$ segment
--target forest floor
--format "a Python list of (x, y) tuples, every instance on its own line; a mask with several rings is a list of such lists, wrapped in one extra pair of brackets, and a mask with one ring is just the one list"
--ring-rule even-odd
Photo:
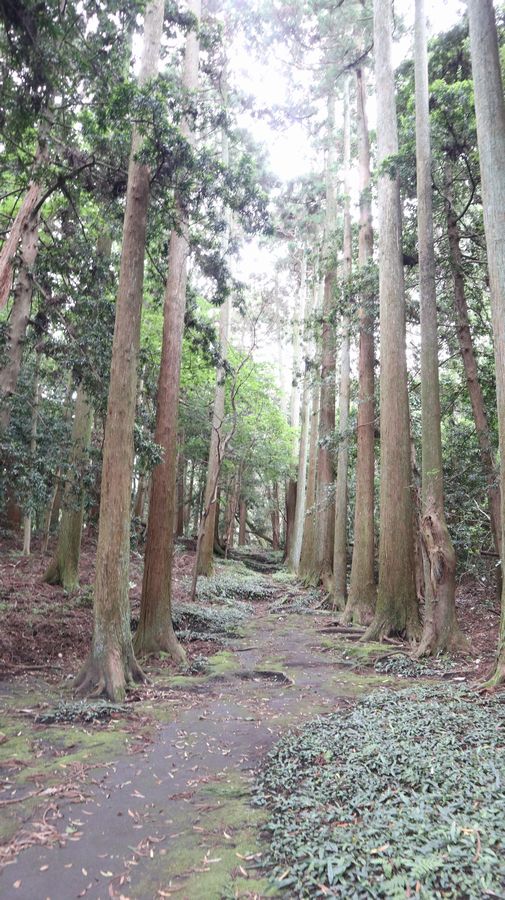
[[(255, 572), (235, 560), (218, 566), (216, 577), (200, 586), (197, 604), (187, 604), (192, 553), (179, 546), (176, 558), (176, 622), (188, 649), (189, 666), (176, 671), (163, 657), (145, 667), (152, 683), (134, 690), (123, 706), (73, 701), (70, 681), (84, 657), (90, 640), (93, 545), (89, 540), (83, 558), (81, 589), (72, 596), (40, 582), (46, 561), (37, 554), (25, 561), (9, 543), (3, 547), (0, 578), (2, 680), (0, 686), (2, 717), (0, 744), (0, 865), (2, 898), (135, 898), (178, 897), (184, 900), (269, 897), (279, 894), (264, 870), (266, 809), (251, 805), (254, 781), (270, 749), (292, 729), (298, 730), (317, 715), (352, 709), (358, 699), (379, 688), (397, 690), (409, 685), (472, 683), (492, 660), (498, 622), (498, 606), (477, 583), (468, 582), (459, 590), (459, 616), (475, 650), (473, 656), (416, 663), (399, 642), (383, 645), (357, 643), (357, 633), (340, 633), (333, 613), (321, 609), (319, 594), (299, 588), (285, 572)], [(141, 557), (132, 555), (133, 625), (139, 598)]]

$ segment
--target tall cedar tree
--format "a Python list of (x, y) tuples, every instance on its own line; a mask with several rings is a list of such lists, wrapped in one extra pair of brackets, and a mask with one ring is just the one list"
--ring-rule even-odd
[[(354, 527), (354, 541), (348, 601), (341, 619), (343, 623), (369, 624), (375, 607), (376, 591), (374, 576), (374, 451), (375, 429), (374, 378), (374, 333), (373, 298), (363, 286), (361, 290), (359, 313), (359, 386), (357, 427), (356, 490)], [(363, 270), (373, 258), (373, 235), (371, 206), (370, 143), (366, 107), (366, 92), (365, 71), (358, 67), (356, 75), (358, 153), (358, 178), (360, 197), (360, 209), (358, 265)]]
[(374, 44), (377, 104), (379, 240), (380, 348), (380, 427), (381, 433), (379, 583), (375, 616), (365, 635), (367, 640), (381, 638), (391, 634), (405, 634), (410, 638), (419, 637), (420, 627), (415, 584), (413, 519), (411, 489), (410, 425), (407, 384), (405, 306), (400, 195), (399, 181), (394, 158), (398, 152), (395, 88), (392, 61), (392, 0), (374, 0)]
[[(495, 16), (491, 0), (469, 0), (468, 5), (470, 40), (482, 192), (482, 199), (488, 263), (493, 328), (500, 456), (501, 516), (502, 547), (505, 535), (505, 280), (505, 108)], [(505, 681), (505, 578), (502, 587), (502, 609), (496, 666), (487, 685), (491, 686)]]
[(343, 296), (343, 310), (341, 328), (341, 348), (339, 402), (339, 437), (336, 478), (334, 554), (333, 563), (334, 576), (333, 589), (333, 605), (339, 609), (344, 609), (346, 600), (347, 558), (348, 481), (348, 469), (349, 449), (348, 434), (350, 395), (350, 330), (349, 315), (346, 309), (348, 286), (352, 273), (352, 231), (350, 197), (351, 183), (351, 125), (349, 88), (350, 76), (346, 76), (344, 87), (344, 148), (343, 153), (344, 189), (343, 255), (341, 292)]
[(441, 421), (439, 378), (435, 256), (433, 236), (433, 213), (426, 21), (425, 0), (415, 0), (415, 95), (416, 119), (417, 208), (420, 296), (421, 354), (422, 456), (422, 497), (421, 524), (425, 601), (423, 632), (418, 655), (429, 655), (461, 647), (465, 642), (457, 624), (455, 601), (455, 578), (456, 560), (445, 517), (442, 460)]
[[(102, 694), (115, 701), (123, 699), (128, 682), (144, 680), (144, 676), (135, 659), (131, 640), (129, 594), (131, 496), (134, 455), (134, 429), (137, 393), (137, 378), (148, 205), (150, 192), (150, 170), (136, 159), (144, 141), (135, 127), (133, 131), (129, 165), (121, 260), (112, 353), (107, 415), (105, 427), (94, 598), (94, 627), (91, 653), (76, 679), (75, 687), (82, 693)], [(157, 75), (164, 16), (164, 0), (153, 0), (146, 9), (144, 25), (144, 39), (139, 84), (144, 86)]]
[[(168, 259), (168, 272), (165, 293), (162, 350), (157, 395), (155, 442), (163, 448), (163, 459), (153, 470), (151, 488), (139, 627), (135, 636), (135, 649), (137, 653), (168, 652), (175, 661), (184, 661), (185, 654), (174, 633), (171, 614), (171, 595), (174, 525), (176, 508), (176, 477), (178, 414), (182, 345), (186, 304), (187, 269), (190, 236), (188, 216), (182, 196), (178, 192), (175, 197), (177, 226), (171, 232)], [(197, 30), (191, 30), (186, 37), (182, 82), (184, 90), (189, 93), (197, 90), (199, 74), (199, 39)], [(195, 143), (191, 120), (186, 116), (181, 125), (181, 132), (190, 145)], [(199, 27), (201, 9), (200, 0), (193, 0), (187, 5)]]

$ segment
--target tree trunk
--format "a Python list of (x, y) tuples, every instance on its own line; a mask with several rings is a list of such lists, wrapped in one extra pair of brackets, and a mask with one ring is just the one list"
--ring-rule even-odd
[[(374, 333), (373, 296), (368, 292), (361, 295), (359, 313), (359, 385), (357, 433), (356, 486), (354, 528), (354, 542), (348, 600), (341, 621), (345, 623), (368, 624), (372, 619), (375, 606), (376, 592), (374, 573), (374, 470), (375, 466), (374, 449), (375, 438), (374, 369)], [(357, 68), (356, 75), (360, 208), (360, 219), (358, 261), (360, 268), (366, 267), (373, 256), (373, 236), (370, 185), (370, 145), (366, 107), (366, 88), (364, 71)]]
[[(339, 436), (335, 501), (335, 524), (333, 569), (334, 573), (332, 601), (335, 608), (344, 609), (346, 601), (347, 587), (347, 531), (348, 507), (348, 469), (349, 447), (348, 438), (350, 395), (350, 348), (349, 315), (346, 310), (342, 317), (341, 331), (342, 335), (340, 369), (339, 412)], [(344, 86), (344, 152), (343, 156), (344, 178), (344, 209), (342, 287), (344, 293), (352, 274), (352, 229), (350, 205), (351, 175), (351, 134), (349, 88), (349, 79), (347, 76)]]
[(194, 460), (191, 460), (189, 480), (189, 484), (185, 506), (184, 515), (184, 529), (186, 533), (189, 529), (191, 518), (191, 513), (194, 497), (194, 487), (195, 465)]
[(91, 435), (92, 419), (92, 410), (82, 384), (80, 384), (77, 393), (71, 439), (72, 445), (70, 461), (71, 473), (65, 487), (63, 509), (55, 555), (44, 576), (44, 581), (53, 584), (61, 584), (66, 591), (76, 590), (78, 584), (78, 577), (84, 507), (84, 495), (82, 489), (82, 470), (87, 457)]
[[(94, 627), (91, 654), (76, 679), (76, 687), (82, 693), (104, 694), (114, 701), (123, 699), (128, 681), (143, 681), (145, 677), (135, 659), (131, 639), (129, 593), (131, 494), (134, 454), (133, 440), (137, 391), (137, 376), (147, 220), (150, 188), (149, 167), (136, 160), (143, 143), (140, 133), (134, 128), (130, 155), (120, 271), (112, 354), (107, 416), (105, 427), (94, 601)], [(144, 28), (144, 44), (139, 82), (143, 86), (156, 76), (163, 28), (164, 0), (152, 0), (146, 10)]]
[(403, 634), (416, 639), (421, 631), (415, 586), (414, 545), (411, 486), (410, 435), (406, 356), (405, 305), (399, 177), (390, 165), (381, 170), (386, 161), (398, 154), (395, 90), (391, 56), (392, 34), (392, 0), (374, 0), (374, 40), (377, 105), (379, 228), (379, 279), (381, 350), (380, 403), (381, 457), (380, 508), (379, 583), (375, 616), (365, 635), (366, 640), (381, 638), (391, 634)]
[(436, 291), (436, 275), (433, 233), (432, 189), (426, 20), (425, 0), (415, 0), (415, 85), (416, 119), (417, 205), (420, 292), (422, 433), (421, 532), (423, 544), (424, 591), (425, 601), (423, 631), (417, 656), (429, 655), (462, 648), (466, 643), (457, 623), (455, 600), (455, 581), (456, 559), (445, 518), (443, 483)]
[(488, 501), (492, 535), (498, 557), (502, 559), (502, 550), (500, 508), (501, 507), (499, 478), (494, 462), (494, 454), (484, 400), (479, 379), (478, 368), (474, 349), (465, 290), (463, 260), (461, 251), (458, 219), (453, 204), (451, 166), (449, 162), (446, 167), (445, 190), (445, 204), (447, 220), (447, 228), (454, 287), (454, 305), (457, 335), (460, 353), (462, 358), (480, 451), (482, 467), (487, 486)]
[(279, 499), (279, 493), (278, 482), (273, 482), (271, 495), (269, 491), (269, 496), (271, 507), (272, 539), (272, 549), (276, 551), (280, 549), (280, 522)]
[[(478, 144), (480, 164), (485, 236), (486, 240), (490, 286), (494, 344), (500, 457), (501, 521), (502, 548), (505, 540), (505, 108), (495, 16), (491, 0), (468, 0), (469, 26)], [(505, 681), (505, 578), (502, 583), (502, 611), (496, 664), (488, 685), (492, 686)]]
[(19, 271), (17, 279), (7, 333), (7, 339), (5, 351), (5, 363), (0, 372), (0, 430), (7, 430), (10, 420), (10, 399), (15, 392), (21, 367), (27, 327), (31, 309), (33, 293), (33, 272), (38, 252), (39, 215), (31, 215), (25, 222), (22, 234)]
[(139, 474), (137, 489), (134, 502), (133, 511), (134, 519), (143, 520), (147, 482), (147, 476), (144, 474)]
[(307, 484), (302, 544), (298, 572), (300, 579), (306, 583), (314, 583), (314, 568), (316, 533), (316, 496), (317, 474), (317, 449), (319, 430), (319, 384), (314, 384), (312, 388), (312, 404), (310, 418), (310, 437), (308, 459)]
[(179, 434), (179, 445), (177, 459), (177, 502), (176, 525), (175, 530), (176, 536), (181, 537), (184, 533), (184, 512), (185, 490), (185, 470), (186, 466), (184, 452), (184, 432), (181, 430)]
[(239, 504), (239, 530), (238, 543), (240, 547), (246, 545), (247, 541), (246, 525), (247, 521), (247, 507), (245, 499), (241, 496)]
[(286, 484), (285, 505), (285, 520), (286, 524), (285, 541), (285, 559), (286, 557), (286, 552), (291, 546), (297, 500), (297, 483), (293, 479), (289, 479)]
[[(182, 344), (186, 303), (187, 265), (189, 250), (189, 221), (179, 195), (176, 199), (176, 216), (178, 227), (171, 232), (165, 295), (162, 352), (158, 385), (155, 442), (164, 449), (163, 461), (153, 469), (139, 625), (135, 635), (135, 649), (137, 653), (167, 652), (178, 662), (185, 660), (185, 654), (174, 633), (171, 615), (171, 600), (173, 545), (173, 531), (176, 479), (177, 431)], [(198, 88), (199, 41), (196, 31), (190, 31), (186, 38), (182, 85), (187, 92), (193, 92)], [(189, 121), (185, 120), (181, 126), (181, 131), (190, 144), (194, 139)], [(200, 0), (192, 0), (188, 8), (198, 21), (200, 17)]]
[[(306, 359), (300, 407), (300, 435), (298, 453), (296, 487), (296, 504), (292, 529), (292, 534), (287, 562), (288, 567), (292, 572), (297, 572), (299, 567), (301, 552), (306, 503), (307, 461), (309, 436), (310, 396), (310, 374)], [(304, 251), (302, 275), (300, 290), (301, 299), (300, 308), (303, 312), (304, 322), (304, 351), (307, 356), (309, 351), (308, 332), (308, 318), (315, 305), (318, 287), (315, 278), (312, 293), (313, 298), (311, 301), (311, 292), (306, 289), (306, 254)]]
[[(40, 398), (40, 385), (39, 381), (40, 365), (40, 355), (37, 351), (36, 358), (34, 376), (32, 414), (30, 448), (30, 463), (32, 468), (34, 466), (36, 450), (37, 450), (37, 435), (38, 417)], [(32, 522), (33, 514), (32, 509), (24, 515), (23, 522), (23, 556), (27, 557), (30, 556), (31, 548)]]
[(328, 140), (326, 186), (325, 253), (325, 263), (324, 294), (322, 316), (321, 361), (321, 375), (317, 485), (317, 558), (315, 568), (315, 576), (323, 585), (330, 593), (332, 589), (335, 513), (334, 480), (335, 385), (336, 363), (336, 350), (334, 318), (335, 314), (335, 272), (333, 254), (333, 232), (335, 228), (336, 210), (334, 181), (335, 153), (335, 136), (334, 132), (335, 100), (332, 94), (328, 99), (328, 111), (327, 130)]

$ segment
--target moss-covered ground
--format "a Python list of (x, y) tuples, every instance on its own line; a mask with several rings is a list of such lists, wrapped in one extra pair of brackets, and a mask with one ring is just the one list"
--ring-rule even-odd
[[(414, 680), (437, 685), (454, 671), (448, 661), (417, 669), (405, 646), (362, 643), (334, 628), (334, 614), (321, 610), (314, 591), (302, 591), (286, 573), (261, 574), (231, 560), (209, 586), (202, 585), (198, 602), (180, 615), (179, 628), (200, 650), (183, 670), (173, 670), (162, 656), (145, 662), (152, 683), (135, 691), (121, 707), (103, 709), (103, 703), (76, 705), (70, 688), (29, 676), (4, 683), (0, 698), (3, 736), (0, 740), (1, 806), (0, 861), (6, 863), (0, 886), (1, 897), (96, 898), (143, 898), (175, 896), (183, 900), (276, 897), (290, 882), (270, 880), (275, 860), (264, 837), (272, 810), (251, 805), (254, 781), (268, 754), (282, 737), (319, 717), (321, 723), (340, 710), (346, 716), (375, 689), (392, 696)], [(202, 646), (204, 629), (210, 639)]]

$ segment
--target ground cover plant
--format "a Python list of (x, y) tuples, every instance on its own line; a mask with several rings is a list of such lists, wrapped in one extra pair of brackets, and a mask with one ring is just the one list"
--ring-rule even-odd
[(505, 777), (505, 705), (502, 698), (482, 699), (455, 687), (415, 687), (395, 692), (378, 691), (361, 700), (350, 712), (336, 714), (310, 722), (300, 732), (287, 735), (272, 752), (258, 782), (255, 802), (270, 811), (267, 832), (270, 844), (269, 863), (278, 888), (293, 897), (402, 898), (408, 896), (456, 898), (503, 897), (505, 889), (505, 828), (501, 787)]

